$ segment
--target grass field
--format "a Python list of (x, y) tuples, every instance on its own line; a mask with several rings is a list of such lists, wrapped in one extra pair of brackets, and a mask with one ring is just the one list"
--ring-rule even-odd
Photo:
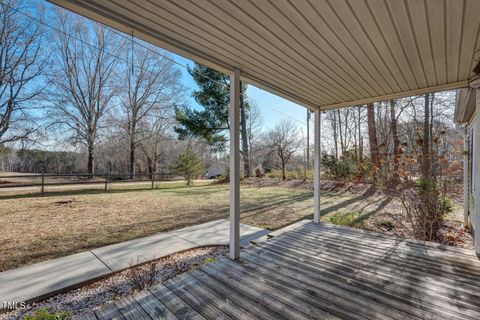
[[(107, 194), (101, 189), (82, 189), (68, 190), (56, 189), (42, 196), (35, 191), (0, 192), (0, 216), (2, 223), (2, 231), (0, 235), (0, 246), (1, 250), (0, 271), (114, 243), (173, 229), (217, 219), (228, 217), (228, 185), (220, 184), (209, 184), (198, 182), (195, 187), (186, 188), (182, 182), (161, 184), (159, 189), (150, 190), (149, 185), (136, 184), (125, 189), (124, 185), (113, 186)], [(312, 218), (313, 206), (313, 193), (309, 190), (284, 187), (265, 187), (241, 186), (241, 222), (269, 229), (277, 229), (302, 219)], [(359, 220), (381, 210), (385, 204), (381, 199), (343, 194), (324, 193), (322, 197), (324, 219), (342, 212), (357, 212), (362, 213)]]

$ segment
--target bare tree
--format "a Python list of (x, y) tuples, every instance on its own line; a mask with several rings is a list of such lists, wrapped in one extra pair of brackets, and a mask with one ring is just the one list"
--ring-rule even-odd
[(299, 137), (299, 132), (297, 127), (292, 121), (288, 120), (283, 120), (276, 125), (273, 129), (268, 132), (267, 137), (267, 142), (272, 151), (276, 153), (278, 160), (279, 165), (282, 171), (282, 180), (286, 180), (286, 167), (291, 157), (301, 146), (301, 141)]
[(377, 134), (375, 118), (375, 114), (374, 105), (373, 103), (369, 103), (368, 105), (367, 103), (367, 118), (370, 148), (372, 164), (378, 168), (380, 167), (378, 143), (377, 140)]
[[(138, 133), (139, 139), (142, 143), (139, 144), (139, 148), (146, 160), (148, 172), (151, 174), (155, 174), (161, 161), (164, 159), (168, 152), (172, 152), (168, 146), (169, 142), (171, 145), (172, 140), (169, 136), (169, 132), (172, 128), (174, 123), (173, 109), (164, 109), (155, 109), (155, 115), (146, 120), (140, 122), (139, 125), (140, 129)], [(169, 158), (173, 160), (173, 156)]]
[(362, 107), (364, 106), (357, 106), (357, 119), (358, 123), (356, 124), (357, 128), (358, 138), (358, 147), (357, 158), (359, 163), (362, 163), (363, 161), (363, 144), (362, 127), (361, 125), (363, 121), (362, 114)]
[(32, 114), (28, 112), (32, 107), (30, 102), (40, 94), (44, 87), (44, 83), (41, 79), (47, 60), (43, 54), (41, 45), (43, 33), (41, 23), (27, 19), (19, 14), (18, 10), (23, 9), (18, 1), (12, 0), (8, 0), (0, 2), (0, 144), (25, 139), (35, 130), (31, 125)]
[(154, 48), (142, 46), (135, 46), (134, 49), (132, 44), (131, 56), (127, 61), (127, 66), (125, 74), (125, 80), (127, 88), (122, 105), (126, 115), (126, 127), (129, 139), (130, 156), (129, 161), (129, 169), (133, 179), (135, 172), (135, 163), (136, 149), (142, 141), (139, 138), (140, 123), (150, 117), (156, 117), (160, 109), (169, 108), (173, 110), (173, 105), (175, 101), (180, 99), (182, 94), (180, 87), (181, 72), (177, 69), (172, 61), (156, 53)]
[(250, 167), (254, 167), (258, 161), (256, 153), (257, 153), (256, 147), (258, 143), (258, 138), (260, 137), (262, 122), (263, 122), (262, 117), (261, 111), (257, 104), (251, 102), (247, 111), (248, 112), (247, 119), (247, 123), (246, 128), (248, 140), (249, 152), (250, 162), (249, 160)]
[(396, 112), (396, 105), (395, 100), (391, 99), (390, 102), (390, 120), (391, 132), (393, 140), (393, 182), (398, 183), (400, 177), (398, 171), (399, 171), (400, 153), (400, 138), (398, 132), (398, 120)]
[(247, 129), (247, 113), (246, 111), (247, 107), (245, 101), (245, 94), (246, 90), (244, 90), (243, 82), (240, 80), (240, 92), (245, 93), (240, 96), (240, 112), (241, 126), (242, 154), (244, 166), (244, 177), (251, 177), (250, 159), (249, 152), (248, 136)]
[(121, 47), (117, 38), (113, 32), (99, 25), (92, 25), (73, 15), (59, 10), (57, 14), (58, 20), (54, 43), (56, 69), (52, 74), (51, 82), (53, 89), (50, 93), (53, 105), (50, 114), (55, 121), (54, 125), (59, 125), (67, 131), (74, 144), (79, 144), (87, 148), (88, 158), (87, 163), (88, 173), (94, 173), (95, 145), (98, 139), (101, 129), (105, 127), (104, 117), (112, 106), (118, 89), (117, 85), (114, 80), (115, 72)]
[(432, 174), (432, 165), (431, 142), (432, 128), (431, 109), (433, 105), (430, 100), (431, 98), (433, 102), (433, 94), (428, 94), (428, 93), (424, 95), (424, 113), (423, 134), (423, 138), (420, 142), (422, 146), (422, 177), (427, 180), (431, 178)]

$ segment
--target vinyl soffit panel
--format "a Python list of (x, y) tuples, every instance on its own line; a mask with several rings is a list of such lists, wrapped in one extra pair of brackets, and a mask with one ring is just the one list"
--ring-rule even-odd
[(480, 0), (363, 0), (239, 0), (235, 1), (193, 0), (50, 0), (54, 3), (119, 30), (138, 37), (168, 50), (224, 72), (240, 69), (245, 81), (311, 109), (319, 108), (323, 110), (467, 86), (479, 57), (480, 41)]

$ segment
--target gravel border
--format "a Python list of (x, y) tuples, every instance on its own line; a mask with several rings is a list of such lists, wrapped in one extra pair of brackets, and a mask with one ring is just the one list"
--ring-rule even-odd
[(21, 310), (16, 310), (6, 313), (0, 315), (0, 320), (7, 320), (20, 319), (26, 315), (28, 315), (41, 308), (48, 308), (51, 312), (62, 311), (68, 311), (77, 316), (87, 312), (114, 299), (131, 294), (139, 290), (138, 285), (138, 279), (147, 280), (146, 286), (148, 287), (162, 282), (179, 274), (213, 261), (218, 258), (228, 254), (228, 247), (224, 246), (209, 246), (205, 247), (196, 248), (151, 261), (132, 261), (133, 267), (120, 272), (77, 289), (61, 294), (57, 295), (46, 300), (29, 306), (25, 309)]

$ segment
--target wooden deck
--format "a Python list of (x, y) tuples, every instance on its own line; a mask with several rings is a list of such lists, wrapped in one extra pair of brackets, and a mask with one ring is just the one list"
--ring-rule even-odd
[(241, 261), (237, 262), (224, 258), (193, 271), (167, 281), (150, 289), (117, 301), (82, 317), (91, 319), (307, 319), (480, 319), (480, 262), (473, 252), (462, 249), (452, 248), (343, 227), (321, 224), (306, 223), (256, 246), (242, 251)]

